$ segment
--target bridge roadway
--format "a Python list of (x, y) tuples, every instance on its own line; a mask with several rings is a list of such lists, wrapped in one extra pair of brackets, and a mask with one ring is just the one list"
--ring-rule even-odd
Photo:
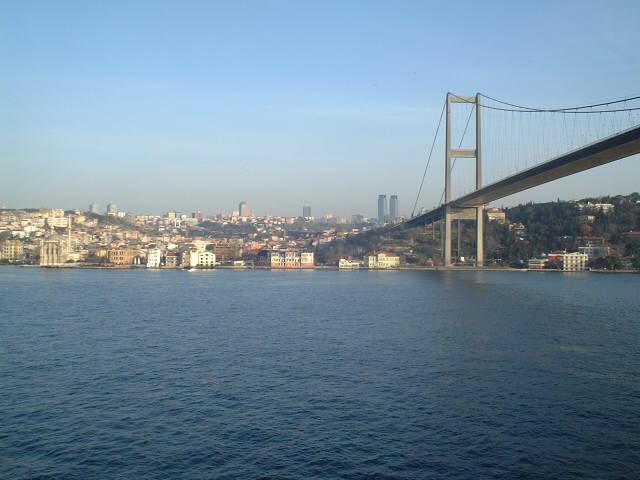
[[(499, 199), (557, 179), (640, 153), (640, 125), (603, 139), (567, 153), (553, 159), (517, 173), (451, 201), (448, 206), (456, 208), (478, 207)], [(444, 216), (445, 204), (393, 227), (414, 227), (430, 223), (439, 220)]]

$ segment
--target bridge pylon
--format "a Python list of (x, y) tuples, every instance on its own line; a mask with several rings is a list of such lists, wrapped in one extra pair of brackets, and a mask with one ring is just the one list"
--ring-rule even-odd
[[(451, 187), (452, 173), (452, 158), (475, 158), (475, 190), (481, 189), (482, 183), (481, 124), (480, 105), (480, 93), (473, 96), (458, 96), (447, 92), (446, 103), (446, 130), (445, 161), (445, 185), (444, 208), (442, 235), (443, 251), (443, 262), (445, 267), (452, 266), (451, 250), (452, 234), (451, 221), (456, 220), (476, 220), (476, 266), (484, 266), (484, 244), (483, 239), (484, 205), (462, 208), (456, 207), (455, 202), (452, 202), (452, 191)], [(452, 134), (451, 127), (452, 105), (461, 103), (475, 105), (475, 148), (471, 149), (454, 148), (451, 141)]]

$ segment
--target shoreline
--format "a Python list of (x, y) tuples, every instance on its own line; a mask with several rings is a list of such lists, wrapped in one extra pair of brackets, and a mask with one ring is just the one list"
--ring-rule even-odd
[(612, 274), (629, 273), (640, 274), (640, 270), (599, 270), (567, 271), (556, 269), (522, 269), (507, 267), (482, 267), (478, 268), (470, 266), (438, 267), (416, 266), (406, 266), (394, 268), (361, 268), (341, 269), (337, 266), (323, 265), (306, 268), (275, 268), (264, 266), (217, 266), (213, 268), (195, 268), (191, 269), (179, 267), (168, 267), (148, 268), (143, 265), (130, 265), (123, 266), (113, 265), (109, 266), (95, 265), (81, 265), (75, 264), (52, 266), (46, 266), (22, 264), (2, 264), (1, 267), (37, 268), (57, 270), (71, 269), (118, 270), (164, 271), (202, 272), (220, 270), (243, 271), (254, 270), (267, 271), (342, 271), (346, 272), (365, 271), (426, 271), (449, 272), (500, 272), (565, 273), (573, 274), (578, 273)]

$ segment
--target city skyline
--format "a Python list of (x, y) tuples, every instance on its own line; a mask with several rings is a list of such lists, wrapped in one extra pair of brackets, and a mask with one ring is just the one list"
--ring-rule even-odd
[[(501, 28), (485, 29), (470, 43), (467, 35), (449, 35), (449, 26), (438, 20), (456, 15), (461, 7), (412, 2), (397, 6), (366, 2), (301, 5), (283, 2), (268, 7), (187, 3), (179, 7), (153, 8), (153, 4), (114, 2), (102, 7), (64, 3), (31, 7), (17, 2), (9, 4), (0, 22), (0, 71), (2, 111), (0, 115), (0, 204), (15, 208), (54, 205), (71, 210), (92, 200), (103, 205), (112, 201), (133, 212), (194, 211), (200, 209), (231, 212), (242, 198), (265, 214), (297, 215), (301, 205), (314, 204), (315, 210), (346, 216), (356, 213), (376, 216), (372, 199), (381, 191), (395, 191), (404, 199), (403, 208), (412, 206), (444, 95), (447, 90), (469, 95), (481, 91), (530, 105), (568, 105), (609, 99), (613, 96), (635, 94), (640, 73), (636, 50), (640, 35), (635, 27), (640, 5), (626, 2), (627, 14), (622, 18), (606, 6), (595, 2), (539, 3), (501, 9), (497, 4), (477, 11), (472, 18), (458, 18), (459, 30), (474, 33), (480, 24), (497, 24)], [(636, 158), (630, 158), (507, 198), (502, 205), (635, 191), (640, 168)], [(443, 173), (442, 158), (438, 155), (429, 171), (418, 207), (431, 207), (439, 202)], [(450, 58), (465, 58), (463, 65), (452, 65)], [(531, 28), (515, 27), (526, 17)], [(365, 178), (354, 187), (353, 178)]]

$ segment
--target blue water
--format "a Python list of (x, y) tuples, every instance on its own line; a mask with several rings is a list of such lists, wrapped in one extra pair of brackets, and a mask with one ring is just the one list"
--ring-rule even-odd
[(67, 270), (0, 268), (0, 479), (55, 478), (66, 479), (139, 478), (162, 479), (257, 478), (398, 478), (640, 478), (640, 275), (462, 272), (215, 271), (211, 272)]

